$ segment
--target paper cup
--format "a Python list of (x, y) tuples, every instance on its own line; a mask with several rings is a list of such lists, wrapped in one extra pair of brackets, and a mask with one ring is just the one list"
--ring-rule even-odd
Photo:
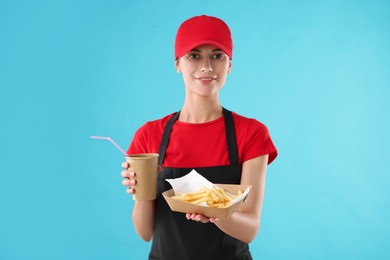
[(125, 157), (127, 162), (129, 162), (130, 166), (129, 170), (133, 171), (137, 174), (134, 179), (138, 182), (134, 185), (135, 193), (133, 194), (133, 198), (135, 201), (139, 201), (154, 200), (156, 197), (157, 180), (158, 164), (158, 154), (150, 153), (146, 153), (144, 154), (136, 154), (130, 155)]

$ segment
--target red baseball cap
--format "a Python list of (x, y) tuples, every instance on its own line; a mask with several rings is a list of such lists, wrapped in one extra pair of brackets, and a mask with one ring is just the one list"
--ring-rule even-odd
[(232, 56), (232, 52), (233, 46), (231, 34), (230, 30), (226, 23), (220, 19), (215, 17), (204, 15), (193, 17), (183, 22), (179, 28), (176, 35), (175, 46), (175, 59), (180, 58), (188, 52), (198, 46), (205, 44), (210, 44), (215, 46), (219, 48), (223, 51), (228, 55), (231, 60)]

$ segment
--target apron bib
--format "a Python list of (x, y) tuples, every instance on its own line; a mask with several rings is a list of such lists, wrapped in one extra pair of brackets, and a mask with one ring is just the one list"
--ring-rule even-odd
[[(226, 234), (222, 231), (213, 223), (202, 223), (191, 220), (187, 220), (184, 213), (172, 212), (162, 195), (163, 192), (172, 188), (165, 179), (179, 178), (187, 174), (193, 169), (210, 181), (214, 183), (233, 184), (240, 184), (241, 176), (241, 168), (238, 162), (238, 156), (233, 118), (231, 112), (223, 108), (223, 113), (225, 122), (226, 136), (230, 165), (223, 166), (192, 168), (178, 168), (164, 167), (162, 171), (158, 174), (155, 214), (154, 232), (149, 260), (165, 260), (208, 259), (213, 260), (246, 259), (252, 259), (248, 246), (249, 245)], [(159, 165), (162, 165), (165, 156), (165, 152), (168, 145), (172, 127), (181, 112), (177, 112), (168, 122), (165, 128), (159, 151)]]

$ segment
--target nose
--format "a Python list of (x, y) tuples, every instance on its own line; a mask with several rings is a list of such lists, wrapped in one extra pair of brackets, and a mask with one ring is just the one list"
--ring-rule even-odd
[(205, 59), (201, 64), (200, 72), (201, 71), (202, 72), (213, 72), (212, 64), (211, 63), (209, 59)]

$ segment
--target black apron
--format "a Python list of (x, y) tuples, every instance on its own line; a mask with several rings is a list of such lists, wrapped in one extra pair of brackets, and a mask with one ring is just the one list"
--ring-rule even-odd
[[(249, 249), (248, 244), (234, 238), (224, 233), (214, 223), (202, 223), (191, 220), (187, 220), (185, 214), (171, 211), (171, 210), (162, 195), (163, 192), (172, 188), (171, 185), (164, 179), (169, 179), (181, 177), (189, 173), (193, 168), (174, 168), (164, 167), (162, 171), (158, 174), (156, 204), (153, 240), (149, 259), (167, 260), (206, 259), (214, 260), (245, 259), (252, 259)], [(238, 161), (238, 156), (233, 118), (231, 112), (223, 108), (230, 165), (224, 166), (207, 167), (195, 168), (196, 171), (213, 183), (236, 184), (240, 184), (241, 176), (241, 168)], [(168, 145), (172, 127), (181, 112), (177, 112), (168, 122), (165, 127), (159, 151), (159, 165), (162, 165), (165, 156), (165, 152)]]

